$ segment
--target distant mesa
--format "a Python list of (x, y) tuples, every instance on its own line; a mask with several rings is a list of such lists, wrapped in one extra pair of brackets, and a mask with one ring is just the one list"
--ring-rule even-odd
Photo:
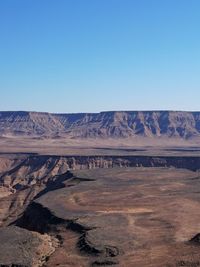
[(15, 136), (28, 136), (36, 138), (58, 138), (62, 137), (77, 138), (116, 138), (145, 137), (165, 137), (169, 138), (173, 137), (178, 138), (185, 139), (200, 138), (200, 112), (163, 111), (118, 111), (94, 113), (61, 114), (44, 113), (36, 112), (25, 112), (21, 111), (7, 112), (0, 112), (0, 137)]

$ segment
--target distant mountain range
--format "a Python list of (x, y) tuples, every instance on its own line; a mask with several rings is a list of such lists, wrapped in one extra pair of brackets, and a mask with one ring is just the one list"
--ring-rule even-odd
[(44, 113), (36, 112), (26, 112), (22, 111), (6, 112), (0, 112), (0, 136), (23, 136), (57, 138), (64, 136), (75, 138), (125, 138), (138, 136), (145, 137), (176, 137), (184, 139), (192, 139), (190, 138), (200, 137), (200, 112), (161, 111), (117, 111), (94, 113), (61, 114)]

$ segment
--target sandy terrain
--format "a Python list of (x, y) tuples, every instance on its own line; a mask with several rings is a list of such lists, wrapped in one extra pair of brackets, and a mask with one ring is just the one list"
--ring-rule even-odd
[(170, 139), (162, 138), (147, 138), (141, 137), (117, 139), (112, 138), (104, 139), (99, 138), (77, 139), (62, 138), (56, 139), (46, 139), (22, 137), (11, 137), (9, 138), (0, 138), (0, 154), (15, 153), (34, 153), (52, 155), (79, 155), (77, 156), (86, 155), (155, 155), (163, 155), (170, 156), (172, 155), (181, 156), (185, 155), (190, 156), (200, 156), (199, 140), (189, 140), (187, 141), (179, 139), (174, 138)]

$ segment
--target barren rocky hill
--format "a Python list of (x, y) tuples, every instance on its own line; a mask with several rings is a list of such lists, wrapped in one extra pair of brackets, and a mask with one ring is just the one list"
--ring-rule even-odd
[(179, 137), (184, 139), (188, 139), (196, 137), (200, 137), (200, 112), (159, 111), (124, 111), (111, 112), (91, 113), (69, 114), (56, 114), (32, 112), (0, 112), (0, 136), (16, 136), (20, 135), (42, 137), (53, 137), (66, 136), (74, 138), (80, 138), (97, 137), (106, 138), (108, 137), (119, 138), (139, 136), (152, 137)]

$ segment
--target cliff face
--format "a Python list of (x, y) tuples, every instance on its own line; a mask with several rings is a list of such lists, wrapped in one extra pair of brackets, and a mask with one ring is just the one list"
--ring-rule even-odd
[[(51, 190), (55, 190), (63, 187), (63, 182), (71, 178), (70, 170), (74, 170), (101, 169), (106, 168), (133, 167), (167, 167), (184, 168), (190, 170), (195, 171), (200, 169), (200, 157), (165, 157), (143, 156), (65, 156), (54, 156), (28, 155), (30, 156), (25, 156), (18, 161), (15, 158), (11, 159), (8, 165), (2, 165), (2, 168), (0, 176), (0, 204), (1, 208), (0, 215), (0, 226), (5, 221), (12, 221), (30, 202), (33, 199), (37, 196), (45, 193)], [(0, 162), (5, 160), (4, 158), (0, 158)]]
[[(68, 178), (68, 171), (75, 170), (93, 169), (123, 167), (167, 167), (182, 168), (194, 171), (200, 170), (200, 157), (182, 156), (184, 157), (176, 156), (159, 156), (161, 157), (153, 156), (57, 156), (29, 155), (17, 162), (14, 158), (12, 166), (5, 166), (0, 175), (0, 185), (10, 190), (11, 193), (30, 188), (33, 186), (45, 186), (56, 181), (57, 182), (61, 183), (63, 179)], [(5, 159), (1, 158), (0, 161)]]
[(92, 113), (70, 114), (55, 114), (31, 112), (0, 112), (0, 135), (5, 136), (9, 135), (16, 136), (14, 135), (53, 137), (66, 136), (76, 138), (100, 137), (105, 138), (109, 137), (114, 138), (119, 138), (139, 136), (152, 137), (158, 137), (162, 136), (167, 137), (179, 137), (185, 139), (196, 137), (200, 137), (200, 112), (156, 111), (128, 111), (126, 112), (110, 112)]
[[(200, 215), (197, 201), (200, 181), (198, 172), (192, 172), (200, 168), (200, 157), (186, 157), (122, 156), (53, 156), (30, 154), (21, 156), (17, 155), (5, 155), (0, 157), (0, 162), (2, 161), (0, 177), (0, 238), (2, 242), (0, 256), (0, 266), (33, 267), (45, 266), (52, 267), (59, 265), (77, 266), (77, 262), (84, 266), (98, 266), (117, 265), (134, 266), (132, 252), (141, 248), (141, 255), (150, 255), (148, 249), (153, 246), (160, 253), (160, 244), (164, 245), (162, 262), (156, 262), (151, 266), (175, 266), (171, 264), (177, 258), (167, 259), (165, 253), (170, 254), (175, 249), (175, 254), (181, 259), (186, 241), (191, 240), (194, 235), (196, 242), (199, 229), (197, 222)], [(174, 242), (178, 232), (181, 238), (186, 231), (185, 241), (180, 248)], [(194, 255), (194, 251), (187, 242), (187, 255)], [(174, 167), (174, 168), (130, 168), (128, 167)], [(138, 266), (147, 266), (146, 262), (138, 262)], [(199, 248), (195, 257), (199, 260)], [(146, 257), (140, 256), (141, 261)], [(28, 231), (35, 231), (39, 233), (33, 233)], [(167, 261), (164, 265), (163, 258)], [(176, 266), (181, 266), (178, 262)], [(13, 228), (13, 224), (17, 226)]]

